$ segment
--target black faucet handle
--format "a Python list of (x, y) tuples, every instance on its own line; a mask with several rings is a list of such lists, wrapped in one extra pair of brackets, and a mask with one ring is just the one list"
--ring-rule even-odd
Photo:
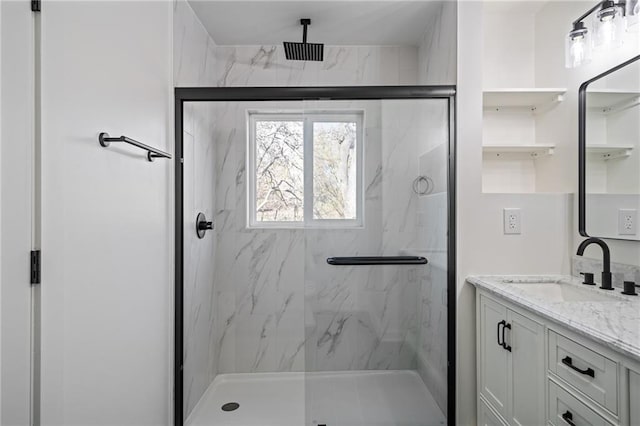
[(594, 278), (594, 273), (584, 272), (579, 274), (584, 276), (583, 284), (588, 285), (595, 285)]
[(613, 277), (611, 272), (605, 272), (607, 271), (601, 273), (602, 281), (601, 286), (598, 288), (605, 290), (614, 290), (612, 283)]
[(635, 287), (640, 287), (632, 281), (624, 281), (622, 294), (629, 295), (637, 296), (639, 294), (635, 291)]

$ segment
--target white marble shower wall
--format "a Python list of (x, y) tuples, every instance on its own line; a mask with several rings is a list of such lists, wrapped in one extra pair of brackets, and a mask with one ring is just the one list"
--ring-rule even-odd
[[(412, 192), (412, 182), (421, 172), (421, 152), (428, 148), (427, 141), (442, 137), (440, 130), (442, 115), (422, 105), (440, 101), (384, 101), (324, 102), (256, 102), (217, 103), (214, 111), (216, 150), (216, 207), (217, 250), (215, 266), (217, 333), (218, 372), (325, 371), (363, 369), (417, 369), (416, 354), (419, 343), (424, 266), (350, 267), (329, 266), (326, 257), (383, 254), (396, 255), (426, 247), (428, 242), (420, 242), (418, 196)], [(246, 224), (246, 123), (248, 110), (354, 109), (365, 111), (365, 229), (247, 229)], [(443, 145), (435, 144), (434, 152), (440, 152)], [(447, 339), (441, 339), (438, 344), (444, 348)], [(445, 218), (439, 229), (447, 229)]]
[[(215, 232), (209, 232), (204, 239), (197, 239), (195, 232), (195, 220), (198, 212), (204, 212), (208, 219), (215, 215), (215, 168), (216, 154), (214, 135), (213, 105), (206, 103), (186, 104), (183, 123), (184, 193), (184, 356), (184, 414), (188, 415), (218, 373), (217, 365), (214, 278), (214, 260), (217, 253)], [(215, 45), (186, 2), (181, 0), (174, 3), (174, 86), (209, 86), (215, 84), (214, 53)]]
[(419, 149), (419, 165), (420, 175), (427, 177), (432, 181), (428, 193), (417, 197), (417, 239), (416, 252), (426, 257), (429, 261), (428, 267), (421, 270), (420, 321), (417, 351), (417, 369), (441, 409), (446, 413), (447, 401), (447, 372), (448, 368), (447, 355), (447, 302), (448, 268), (447, 243), (448, 229), (448, 195), (447, 191), (448, 171), (448, 106), (446, 102), (433, 100), (421, 103), (419, 114), (430, 118), (425, 124), (423, 131), (425, 138)]
[(413, 85), (418, 83), (418, 48), (410, 46), (325, 46), (325, 57), (323, 62), (286, 61), (282, 45), (267, 45), (265, 46), (221, 46), (216, 49), (216, 74), (217, 86), (255, 86), (313, 86), (322, 85), (329, 86), (380, 85)]

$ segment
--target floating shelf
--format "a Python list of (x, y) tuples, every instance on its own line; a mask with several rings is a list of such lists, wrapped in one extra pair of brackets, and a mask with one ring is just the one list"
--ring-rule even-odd
[(634, 147), (630, 145), (611, 145), (604, 144), (600, 145), (587, 145), (587, 153), (595, 157), (605, 160), (620, 158), (629, 157)]
[(631, 108), (640, 104), (640, 92), (625, 92), (609, 90), (589, 90), (587, 93), (587, 107), (598, 109), (605, 113), (613, 113), (625, 110)]
[(483, 145), (483, 152), (494, 154), (499, 157), (502, 154), (521, 154), (528, 155), (535, 158), (537, 157), (553, 155), (555, 147), (555, 144), (530, 144), (528, 145)]
[(507, 88), (505, 89), (489, 89), (483, 91), (483, 105), (484, 109), (493, 109), (497, 110), (508, 109), (522, 109), (537, 112), (554, 106), (564, 100), (564, 95), (567, 89), (565, 88)]

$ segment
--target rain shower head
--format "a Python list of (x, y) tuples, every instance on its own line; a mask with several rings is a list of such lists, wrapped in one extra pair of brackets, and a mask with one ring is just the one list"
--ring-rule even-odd
[(324, 44), (316, 43), (307, 43), (307, 27), (311, 24), (311, 19), (301, 19), (300, 22), (303, 27), (303, 39), (302, 43), (298, 42), (283, 42), (285, 54), (287, 60), (310, 61), (323, 61)]

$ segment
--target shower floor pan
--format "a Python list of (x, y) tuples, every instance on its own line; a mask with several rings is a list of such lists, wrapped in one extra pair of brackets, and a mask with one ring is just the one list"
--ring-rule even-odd
[[(274, 373), (228, 374), (218, 376), (203, 395), (186, 422), (187, 426), (375, 426), (433, 426), (446, 424), (446, 419), (416, 371), (398, 371), (368, 371), (313, 373)], [(222, 405), (236, 403), (240, 406), (232, 411), (222, 411)]]

